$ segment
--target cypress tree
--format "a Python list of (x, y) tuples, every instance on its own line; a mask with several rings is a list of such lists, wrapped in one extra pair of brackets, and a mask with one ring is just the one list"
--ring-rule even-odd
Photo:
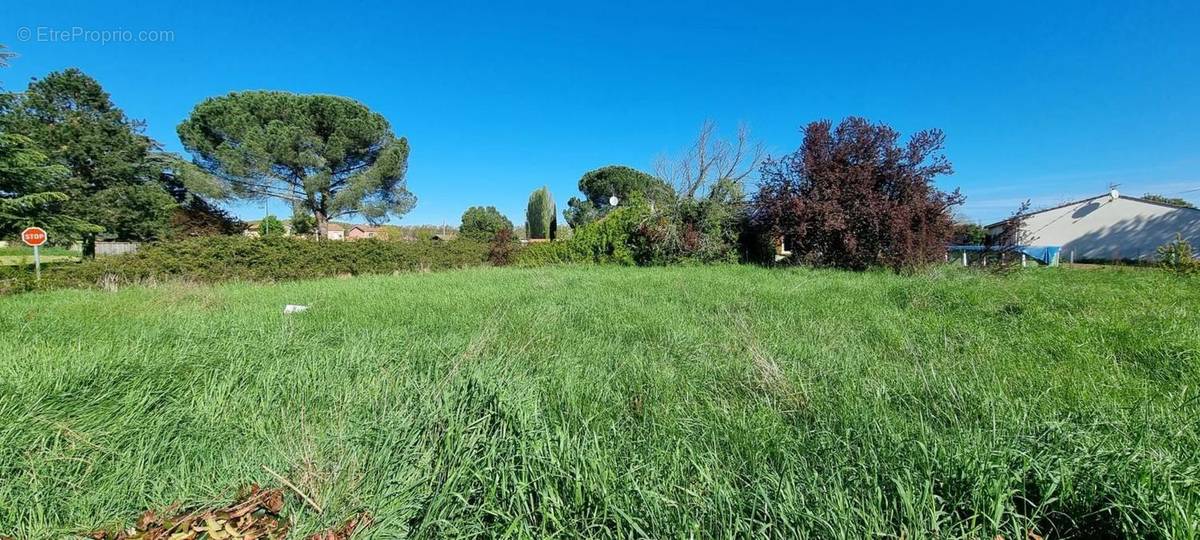
[(557, 212), (555, 203), (550, 192), (547, 187), (543, 186), (532, 193), (529, 198), (526, 217), (526, 230), (528, 239), (544, 239), (555, 240), (557, 230)]

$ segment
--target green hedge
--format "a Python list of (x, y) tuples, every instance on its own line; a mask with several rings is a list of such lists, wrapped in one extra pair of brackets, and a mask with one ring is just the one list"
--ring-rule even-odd
[(603, 218), (578, 229), (569, 240), (532, 244), (518, 252), (514, 261), (517, 266), (525, 267), (569, 263), (588, 263), (632, 265), (636, 263), (635, 255), (630, 245), (630, 240), (639, 222), (645, 215), (645, 210), (640, 207), (623, 207), (610, 212)]
[(0, 292), (65, 287), (94, 287), (105, 283), (125, 284), (174, 279), (204, 282), (216, 282), (236, 280), (265, 281), (305, 279), (343, 275), (381, 274), (422, 270), (438, 270), (482, 265), (487, 262), (488, 244), (462, 239), (445, 242), (362, 240), (358, 241), (324, 242), (291, 238), (252, 238), (237, 236), (216, 236), (147, 245), (135, 254), (98, 258), (75, 264), (64, 264), (44, 269), (42, 282), (35, 283), (28, 268), (9, 268), (0, 273)]

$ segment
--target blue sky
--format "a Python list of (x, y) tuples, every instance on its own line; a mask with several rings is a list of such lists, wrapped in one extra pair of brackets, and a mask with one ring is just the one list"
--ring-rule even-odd
[[(148, 134), (172, 150), (182, 151), (174, 128), (200, 99), (237, 90), (267, 89), (352, 96), (385, 116), (412, 145), (408, 182), (419, 204), (398, 223), (456, 223), (468, 205), (495, 205), (519, 224), (529, 191), (548, 184), (562, 210), (583, 172), (610, 163), (650, 170), (656, 156), (685, 148), (705, 118), (716, 121), (729, 135), (742, 120), (775, 156), (798, 147), (801, 127), (809, 121), (859, 115), (890, 124), (905, 133), (932, 127), (944, 129), (956, 174), (939, 181), (943, 188), (961, 187), (968, 198), (961, 214), (986, 222), (1007, 214), (1025, 197), (1044, 205), (1103, 192), (1112, 181), (1126, 194), (1186, 192), (1200, 187), (1200, 2), (883, 3), (635, 2), (250, 2), (180, 2), (8, 3), (3, 9), (0, 42), (21, 55), (0, 76), (6, 89), (22, 89), (29, 77), (76, 66), (98, 79), (130, 116), (146, 120)], [(123, 30), (133, 33), (133, 42), (99, 43), (81, 38), (50, 41), (48, 30), (70, 32), (77, 27), (86, 31)], [(261, 217), (262, 204), (231, 205), (242, 218)], [(171, 31), (168, 41), (138, 41), (139, 33)], [(1200, 203), (1200, 190), (1179, 194)]]

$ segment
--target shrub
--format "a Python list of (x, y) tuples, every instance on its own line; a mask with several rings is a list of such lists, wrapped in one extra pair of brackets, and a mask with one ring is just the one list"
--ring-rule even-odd
[(873, 124), (862, 118), (848, 118), (835, 128), (827, 120), (808, 124), (801, 148), (780, 160), (769, 160), (763, 165), (760, 189), (755, 201), (755, 218), (776, 238), (783, 238), (800, 262), (860, 270), (875, 266), (885, 266), (898, 270), (941, 260), (954, 225), (950, 209), (963, 201), (960, 192), (944, 193), (933, 184), (936, 177), (953, 172), (950, 162), (940, 153), (945, 138), (939, 130), (919, 131), (904, 145), (899, 145), (899, 133), (884, 124)]
[(488, 259), (491, 264), (495, 266), (505, 266), (512, 262), (514, 247), (512, 228), (510, 226), (506, 228), (502, 228), (495, 232), (489, 245)]
[(646, 213), (645, 207), (640, 205), (620, 207), (609, 212), (606, 216), (575, 231), (570, 240), (555, 242), (533, 244), (520, 251), (515, 259), (516, 264), (520, 266), (537, 266), (549, 264), (576, 263), (591, 263), (633, 265), (636, 261), (630, 242), (636, 228)]
[(516, 251), (512, 261), (515, 266), (524, 267), (534, 267), (558, 264), (567, 264), (592, 262), (590, 259), (586, 260), (573, 251), (569, 242), (551, 242), (547, 243), (530, 244)]
[(680, 199), (669, 204), (652, 206), (639, 196), (634, 194), (629, 203), (610, 210), (605, 216), (574, 231), (572, 238), (564, 241), (531, 245), (520, 252), (516, 259), (517, 264), (523, 266), (563, 263), (588, 263), (648, 266), (687, 263), (736, 262), (739, 257), (738, 247), (744, 218), (740, 197), (728, 199), (718, 196), (695, 199)]
[(640, 265), (656, 265), (682, 263), (736, 262), (739, 258), (738, 247), (745, 220), (745, 204), (739, 182), (728, 179), (718, 182), (703, 196), (681, 197), (667, 204), (650, 208), (647, 216), (640, 221), (631, 240), (635, 258)]
[(237, 236), (206, 237), (147, 245), (134, 254), (92, 259), (76, 264), (61, 265), (45, 270), (41, 284), (11, 274), (8, 288), (17, 290), (66, 287), (92, 287), (102, 282), (124, 284), (176, 279), (204, 282), (218, 282), (234, 280), (267, 281), (306, 279), (344, 275), (384, 274), (400, 271), (452, 269), (485, 264), (489, 256), (487, 244), (464, 239), (441, 242), (421, 242), (370, 240), (337, 242), (327, 241), (319, 242), (296, 238), (252, 238)]
[(1175, 240), (1157, 248), (1157, 252), (1160, 267), (1178, 274), (1187, 275), (1200, 272), (1200, 260), (1197, 260), (1189, 241), (1183, 238), (1178, 232)]
[(630, 266), (636, 262), (629, 240), (645, 214), (645, 207), (638, 205), (632, 205), (611, 210), (606, 216), (576, 231), (571, 240), (563, 243), (568, 245), (570, 255), (574, 262), (612, 263)]

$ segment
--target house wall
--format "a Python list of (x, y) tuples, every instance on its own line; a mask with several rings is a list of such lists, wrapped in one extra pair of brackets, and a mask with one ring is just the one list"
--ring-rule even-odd
[(1171, 207), (1122, 197), (1115, 200), (1106, 195), (1097, 198), (1031, 215), (1026, 220), (1024, 230), (1026, 234), (1025, 244), (1044, 246), (1062, 246), (1062, 256), (1065, 261), (1073, 251), (1075, 260), (1154, 260), (1158, 247), (1174, 240), (1178, 232), (1195, 246), (1200, 246), (1200, 210)]

